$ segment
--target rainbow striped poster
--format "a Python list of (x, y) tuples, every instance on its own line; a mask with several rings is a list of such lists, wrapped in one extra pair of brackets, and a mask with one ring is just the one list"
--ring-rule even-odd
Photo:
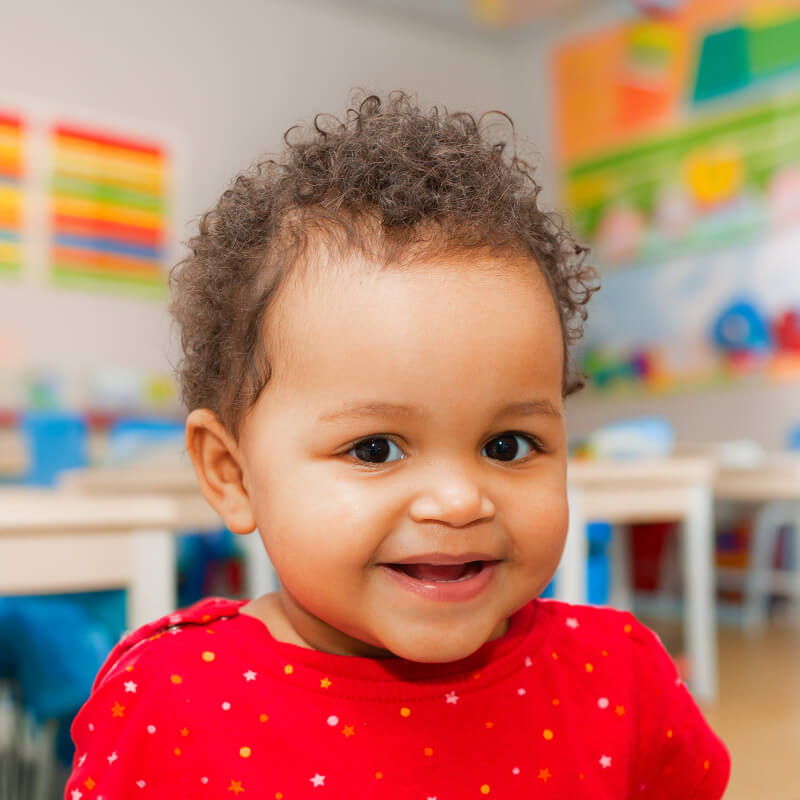
[(89, 288), (116, 287), (137, 293), (161, 295), (166, 292), (169, 168), (168, 156), (164, 147), (154, 143), (67, 124), (56, 124), (51, 128), (52, 172), (49, 188), (51, 277), (54, 284)]
[(22, 184), (24, 166), (23, 151), (23, 141), (24, 127), (20, 117), (0, 111), (0, 276), (20, 273), (22, 266), (23, 189)]

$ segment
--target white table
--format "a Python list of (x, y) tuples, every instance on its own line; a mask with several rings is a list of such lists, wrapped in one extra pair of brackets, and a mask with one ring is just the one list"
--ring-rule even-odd
[[(568, 602), (581, 603), (586, 601), (586, 569), (588, 554), (586, 527), (590, 521), (604, 521), (616, 526), (658, 521), (676, 521), (682, 523), (683, 535), (682, 560), (685, 578), (686, 596), (684, 623), (687, 650), (692, 668), (690, 684), (696, 697), (705, 702), (715, 702), (718, 692), (714, 577), (714, 556), (712, 488), (715, 472), (714, 460), (706, 458), (670, 458), (644, 461), (571, 461), (568, 468), (568, 485), (570, 521), (566, 545), (556, 578), (556, 597)], [(612, 546), (620, 547), (619, 535), (613, 537)]]
[(175, 553), (174, 532), (183, 526), (189, 509), (195, 522), (211, 524), (213, 512), (207, 507), (183, 505), (168, 497), (143, 494), (90, 496), (63, 490), (39, 489), (0, 489), (0, 594), (33, 594), (123, 588), (128, 589), (127, 626), (132, 629), (175, 609)]
[[(111, 468), (99, 467), (65, 472), (60, 484), (63, 488), (93, 496), (103, 496), (109, 494), (149, 494), (167, 497), (178, 503), (179, 530), (214, 531), (223, 527), (223, 522), (208, 506), (200, 490), (195, 473), (190, 464), (176, 457), (174, 463)], [(245, 555), (245, 585), (247, 596), (254, 598), (278, 588), (277, 578), (265, 550), (257, 530), (240, 538)]]

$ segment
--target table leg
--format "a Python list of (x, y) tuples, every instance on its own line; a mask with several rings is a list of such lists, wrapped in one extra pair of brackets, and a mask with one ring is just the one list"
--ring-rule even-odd
[(712, 494), (709, 485), (700, 484), (689, 488), (688, 513), (683, 526), (683, 542), (682, 553), (686, 600), (684, 614), (684, 625), (686, 645), (691, 667), (690, 684), (695, 695), (701, 701), (712, 703), (716, 701), (718, 692), (717, 651), (717, 635), (715, 615), (715, 592)]
[(629, 527), (624, 524), (612, 525), (611, 540), (609, 550), (611, 582), (609, 589), (609, 605), (620, 610), (631, 610), (633, 605), (633, 576), (631, 562), (631, 539)]
[(127, 624), (129, 630), (134, 630), (148, 622), (175, 611), (176, 606), (177, 572), (175, 536), (171, 531), (161, 530), (134, 531), (131, 535), (131, 558), (132, 578), (129, 588), (127, 600)]
[(569, 518), (569, 526), (564, 550), (556, 576), (555, 596), (562, 601), (578, 604), (586, 602), (588, 546), (584, 512), (583, 491), (581, 487), (570, 486), (568, 490)]

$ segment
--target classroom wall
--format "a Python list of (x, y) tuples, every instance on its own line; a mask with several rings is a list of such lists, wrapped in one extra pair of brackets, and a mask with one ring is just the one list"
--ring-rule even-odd
[[(94, 0), (24, 0), (3, 9), (4, 42), (0, 52), (0, 97), (4, 90), (126, 120), (140, 120), (173, 130), (188, 146), (178, 237), (185, 240), (192, 227), (185, 223), (213, 203), (232, 176), (262, 153), (278, 149), (283, 131), (293, 123), (308, 119), (315, 110), (341, 112), (351, 87), (385, 90), (401, 87), (419, 91), (422, 100), (480, 109), (508, 105), (512, 95), (502, 48), (483, 38), (342, 3), (306, 0), (139, 0), (129, 3)], [(53, 290), (30, 275), (23, 283), (0, 282), (0, 370), (57, 365), (60, 370), (78, 372), (90, 367), (113, 365), (146, 370), (168, 370), (176, 353), (164, 302), (143, 301), (106, 293)]]
[[(767, 384), (750, 380), (728, 387), (664, 395), (619, 396), (614, 394), (578, 393), (567, 401), (569, 435), (578, 439), (597, 427), (619, 419), (643, 415), (663, 415), (673, 423), (678, 440), (693, 443), (705, 443), (733, 439), (754, 439), (770, 450), (785, 447), (789, 430), (800, 425), (800, 383)], [(553, 46), (557, 42), (581, 36), (630, 16), (632, 12), (632, 4), (623, 0), (605, 0), (574, 9), (544, 24), (530, 26), (516, 34), (508, 47), (509, 73), (513, 78), (515, 120), (519, 128), (535, 144), (539, 154), (538, 175), (544, 187), (543, 200), (549, 206), (559, 208), (559, 184), (553, 136), (551, 82), (541, 77), (547, 75)]]

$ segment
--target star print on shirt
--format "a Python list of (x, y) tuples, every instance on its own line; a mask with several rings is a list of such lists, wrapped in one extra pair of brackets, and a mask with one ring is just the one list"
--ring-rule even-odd
[(579, 623), (577, 619), (572, 617), (566, 619), (566, 625), (570, 628), (574, 630), (579, 627)]
[(612, 757), (604, 755), (598, 760), (602, 768), (605, 769), (610, 767), (612, 763)]
[(118, 757), (116, 751), (107, 757), (107, 759), (110, 765), (111, 764), (115, 761), (116, 761)]
[(79, 789), (75, 789), (71, 792), (71, 796), (72, 800), (78, 800), (82, 797), (82, 793)]
[(452, 691), (446, 694), (446, 702), (449, 704), (458, 704), (459, 698), (455, 691)]
[(241, 781), (231, 780), (231, 784), (228, 788), (228, 791), (232, 791), (237, 797), (239, 793), (244, 791)]
[(124, 684), (125, 692), (136, 693), (137, 689), (137, 685), (134, 681), (129, 681)]
[(314, 786), (314, 787), (318, 787), (324, 785), (325, 777), (320, 775), (317, 772), (310, 780)]
[(78, 763), (78, 767), (82, 767), (87, 757), (87, 754), (84, 754), (79, 758)]
[(257, 676), (257, 673), (252, 670), (248, 670), (247, 672), (243, 674), (243, 675), (248, 683), (249, 682), (255, 680)]

